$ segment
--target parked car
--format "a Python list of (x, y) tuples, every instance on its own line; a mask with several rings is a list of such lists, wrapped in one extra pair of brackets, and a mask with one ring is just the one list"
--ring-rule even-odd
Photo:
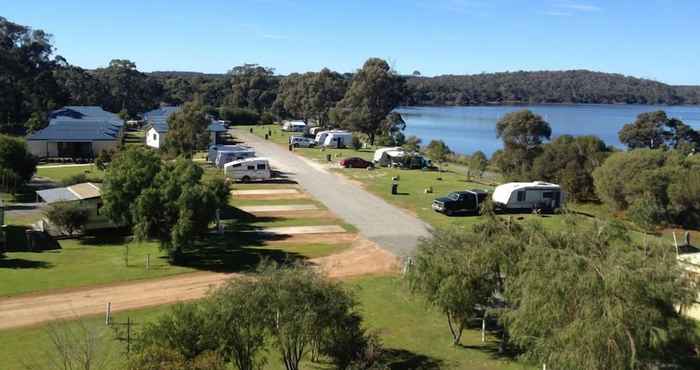
[(342, 167), (347, 168), (365, 168), (374, 166), (375, 165), (371, 162), (358, 157), (352, 157), (350, 158), (342, 159), (339, 163)]
[(289, 139), (289, 144), (295, 147), (299, 147), (306, 148), (315, 147), (316, 143), (314, 139), (300, 136), (290, 136)]
[(481, 204), (485, 202), (488, 197), (488, 192), (481, 190), (468, 190), (464, 191), (453, 192), (444, 197), (438, 198), (433, 201), (432, 209), (437, 212), (443, 213), (449, 216), (457, 214), (478, 214)]

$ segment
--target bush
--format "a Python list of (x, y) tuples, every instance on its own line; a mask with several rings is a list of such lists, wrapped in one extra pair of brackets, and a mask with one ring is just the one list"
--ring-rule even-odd
[(95, 176), (91, 176), (86, 173), (79, 173), (70, 176), (61, 181), (62, 185), (67, 187), (73, 185), (88, 182), (101, 182), (101, 178)]
[(648, 232), (655, 232), (657, 228), (665, 223), (665, 211), (652, 196), (645, 195), (632, 202), (626, 213), (627, 218), (645, 231)]
[(277, 121), (277, 118), (273, 113), (265, 111), (267, 112), (263, 112), (260, 116), (259, 123), (264, 125), (276, 123), (274, 122)]
[(261, 116), (257, 112), (253, 110), (240, 108), (235, 108), (223, 107), (219, 109), (219, 114), (221, 119), (229, 121), (234, 125), (247, 125), (258, 124), (261, 120)]
[(363, 144), (361, 140), (355, 134), (352, 138), (352, 146), (354, 150), (358, 150), (362, 148)]
[(82, 230), (88, 221), (89, 217), (89, 213), (87, 209), (76, 203), (72, 202), (58, 202), (50, 206), (45, 212), (45, 214), (49, 221), (68, 235), (72, 235), (76, 232)]
[(111, 162), (115, 152), (114, 150), (104, 150), (99, 152), (97, 156), (95, 158), (94, 163), (97, 168), (104, 171), (109, 163)]
[(13, 137), (6, 135), (0, 135), (0, 188), (13, 192), (29, 181), (36, 171), (37, 158), (28, 151), (26, 142), (22, 139)]

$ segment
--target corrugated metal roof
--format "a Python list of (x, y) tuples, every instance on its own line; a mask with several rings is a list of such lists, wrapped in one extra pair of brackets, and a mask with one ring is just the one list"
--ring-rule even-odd
[(83, 183), (70, 186), (67, 189), (76, 195), (80, 199), (87, 199), (99, 197), (101, 196), (101, 190), (99, 186), (95, 184), (91, 183)]
[(77, 184), (67, 187), (63, 187), (41, 190), (36, 192), (41, 199), (48, 204), (65, 201), (72, 201), (96, 198), (101, 196), (101, 189), (98, 184), (90, 183), (80, 183), (82, 184)]
[(60, 188), (54, 188), (50, 189), (40, 190), (36, 192), (39, 197), (49, 204), (64, 201), (69, 201), (80, 200), (77, 196), (66, 188), (62, 187)]
[(51, 112), (49, 125), (45, 128), (35, 133), (28, 136), (26, 140), (41, 140), (71, 142), (106, 141), (115, 141), (125, 123), (116, 114), (104, 111), (101, 107), (89, 106), (68, 106)]
[(148, 125), (154, 128), (158, 132), (163, 133), (168, 131), (169, 127), (167, 121), (170, 116), (176, 112), (180, 110), (181, 106), (167, 106), (165, 107), (161, 107), (150, 111), (143, 114), (144, 118), (148, 123)]

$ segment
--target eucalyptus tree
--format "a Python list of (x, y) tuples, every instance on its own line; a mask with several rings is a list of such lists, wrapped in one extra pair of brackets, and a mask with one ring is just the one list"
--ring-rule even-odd
[(344, 97), (337, 105), (331, 114), (332, 118), (346, 128), (366, 134), (369, 138), (370, 144), (374, 146), (375, 136), (386, 132), (386, 117), (401, 103), (405, 90), (405, 80), (394, 72), (386, 61), (378, 58), (369, 58), (361, 69), (356, 72)]

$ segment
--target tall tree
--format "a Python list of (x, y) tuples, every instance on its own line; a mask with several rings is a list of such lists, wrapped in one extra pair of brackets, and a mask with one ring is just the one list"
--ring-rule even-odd
[(224, 105), (234, 108), (245, 108), (252, 109), (260, 113), (271, 108), (276, 97), (278, 81), (274, 76), (274, 69), (261, 66), (254, 64), (243, 64), (245, 65), (235, 67), (227, 73), (230, 78), (231, 93), (224, 98)]
[(222, 191), (223, 180), (213, 180), (206, 183), (202, 182), (203, 169), (189, 160), (180, 158), (173, 162), (166, 163), (154, 178), (152, 187), (143, 190), (139, 196), (133, 200), (133, 216), (135, 223), (134, 232), (136, 239), (141, 240), (156, 238), (160, 241), (161, 248), (167, 251), (172, 262), (177, 263), (183, 262), (184, 254), (189, 248), (193, 247), (196, 240), (207, 232), (209, 224), (215, 219), (216, 210), (226, 206), (228, 199), (228, 191)]
[(34, 157), (28, 150), (26, 141), (22, 139), (6, 135), (0, 134), (0, 187), (5, 191), (14, 192), (29, 182), (36, 171), (36, 166), (38, 162), (38, 158)]
[(541, 116), (536, 114), (529, 110), (521, 110), (507, 114), (498, 121), (496, 126), (497, 136), (503, 140), (504, 144), (504, 149), (494, 154), (492, 159), (506, 177), (512, 180), (525, 180), (528, 176), (534, 160), (541, 153), (541, 144), (551, 136), (551, 129), (549, 125)]
[(56, 61), (52, 59), (53, 47), (51, 43), (51, 35), (41, 30), (34, 30), (29, 27), (14, 23), (0, 16), (0, 131), (8, 133), (24, 133), (25, 129), (24, 124), (34, 112), (45, 113), (65, 103), (66, 97), (53, 76), (53, 71), (56, 66)]
[(567, 135), (562, 135), (551, 142), (542, 146), (542, 152), (534, 161), (530, 174), (533, 179), (555, 182), (561, 185), (566, 192), (568, 197), (578, 201), (586, 201), (597, 200), (592, 172), (602, 164), (610, 153), (609, 149), (602, 140), (594, 136), (582, 136), (574, 137)]
[(142, 147), (127, 147), (127, 149), (116, 154), (106, 172), (103, 185), (102, 198), (104, 203), (102, 209), (105, 215), (117, 224), (131, 226), (135, 224), (135, 200), (141, 195), (143, 191), (153, 186), (156, 175), (160, 172), (162, 164), (160, 158), (156, 152)]
[(96, 75), (108, 89), (109, 94), (109, 98), (104, 105), (107, 110), (114, 112), (126, 111), (130, 116), (134, 116), (157, 106), (163, 93), (163, 88), (158, 80), (150, 78), (145, 74), (137, 70), (136, 64), (128, 60), (116, 59), (109, 62), (108, 68), (100, 68), (95, 71)]
[(665, 126), (668, 120), (666, 113), (662, 111), (656, 111), (639, 114), (634, 122), (624, 125), (619, 132), (619, 137), (620, 141), (631, 149), (640, 148), (649, 148), (653, 149), (662, 147), (665, 142)]
[(322, 127), (327, 127), (330, 122), (329, 112), (343, 97), (347, 88), (347, 81), (342, 75), (325, 68), (318, 72), (310, 72), (302, 75), (292, 74), (281, 81), (276, 103), (277, 106), (281, 106), (288, 115), (294, 118), (313, 119)]
[(210, 123), (203, 106), (199, 100), (197, 100), (183, 105), (179, 111), (171, 115), (168, 119), (169, 129), (165, 138), (165, 147), (168, 152), (174, 155), (180, 155), (191, 156), (194, 150), (201, 148), (205, 148), (209, 141), (209, 133), (207, 129)]
[(525, 239), (527, 246), (518, 260), (516, 269), (505, 278), (509, 281), (504, 292), (507, 307), (500, 319), (508, 331), (512, 343), (523, 350), (523, 357), (537, 363), (544, 363), (553, 368), (590, 370), (601, 369), (626, 369), (633, 370), (657, 367), (659, 363), (679, 361), (683, 356), (665, 356), (670, 350), (682, 355), (694, 334), (688, 320), (679, 313), (678, 307), (686, 307), (694, 301), (699, 293), (677, 262), (675, 251), (665, 245), (633, 242), (627, 232), (618, 224), (577, 223), (570, 219), (567, 227), (559, 231), (547, 231), (541, 227), (529, 227)]
[(337, 105), (332, 114), (334, 119), (343, 126), (367, 135), (372, 146), (376, 136), (383, 133), (387, 133), (386, 118), (399, 104), (404, 94), (405, 80), (396, 74), (384, 59), (372, 58), (365, 62), (362, 68), (354, 75), (349, 88), (344, 97)]

